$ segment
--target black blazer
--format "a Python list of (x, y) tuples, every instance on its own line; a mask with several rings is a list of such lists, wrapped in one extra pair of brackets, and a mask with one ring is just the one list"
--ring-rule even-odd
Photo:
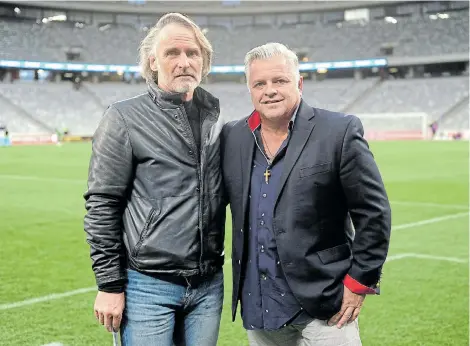
[[(303, 100), (297, 114), (285, 159), (284, 169), (275, 203), (273, 228), (282, 267), (289, 285), (302, 307), (314, 318), (328, 319), (340, 310), (343, 293), (343, 279), (348, 275), (363, 285), (377, 287), (388, 251), (391, 227), (391, 210), (382, 179), (372, 154), (363, 135), (363, 126), (357, 117), (311, 107)], [(235, 320), (237, 305), (240, 295), (241, 278), (245, 265), (248, 223), (247, 213), (252, 163), (255, 146), (254, 137), (245, 119), (226, 124), (223, 129), (221, 147), (224, 183), (232, 214), (232, 252), (233, 278), (232, 319)]]

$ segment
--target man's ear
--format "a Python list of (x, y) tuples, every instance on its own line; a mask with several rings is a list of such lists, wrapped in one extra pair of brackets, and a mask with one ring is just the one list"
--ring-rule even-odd
[(155, 56), (151, 55), (149, 58), (149, 64), (152, 71), (157, 71), (157, 60)]
[(299, 77), (298, 88), (299, 90), (302, 95), (303, 87), (303, 76), (301, 76)]

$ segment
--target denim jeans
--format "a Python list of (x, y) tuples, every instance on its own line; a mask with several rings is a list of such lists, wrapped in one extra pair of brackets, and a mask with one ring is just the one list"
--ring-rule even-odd
[(121, 338), (122, 346), (215, 346), (217, 342), (223, 303), (224, 289), (223, 274), (222, 270), (205, 280), (195, 283), (190, 280), (177, 283), (148, 276), (133, 270), (128, 270), (128, 282), (125, 292), (125, 307), (121, 329)]

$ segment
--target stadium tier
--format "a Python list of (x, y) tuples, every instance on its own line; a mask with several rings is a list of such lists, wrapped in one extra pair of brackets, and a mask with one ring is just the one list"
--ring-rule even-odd
[[(432, 19), (428, 16), (415, 16), (398, 18), (395, 23), (384, 20), (372, 20), (367, 23), (289, 23), (275, 24), (273, 16), (270, 23), (259, 25), (228, 26), (224, 25), (209, 25), (205, 28), (215, 50), (214, 63), (219, 65), (234, 64), (242, 64), (245, 53), (255, 46), (271, 41), (279, 41), (294, 49), (300, 50), (312, 61), (328, 61), (370, 58), (384, 55), (380, 50), (385, 43), (394, 45), (394, 56), (401, 57), (462, 53), (469, 53), (468, 41), (469, 21), (468, 11), (451, 12), (448, 18), (439, 20)], [(37, 23), (33, 21), (17, 21), (0, 19), (0, 59), (64, 62), (64, 49), (72, 47), (81, 49), (81, 61), (102, 64), (128, 64), (133, 65), (137, 63), (137, 51), (139, 43), (146, 33), (147, 26), (123, 24), (77, 26), (75, 22), (59, 22)]]
[[(221, 99), (222, 116), (228, 121), (246, 116), (253, 110), (243, 76), (243, 56), (253, 47), (271, 41), (283, 42), (298, 54), (304, 79), (304, 99), (314, 106), (363, 116), (367, 135), (380, 139), (384, 132), (402, 133), (397, 137), (426, 138), (430, 123), (438, 121), (440, 130), (455, 131), (468, 130), (468, 99), (469, 10), (466, 2), (426, 2), (416, 3), (394, 2), (289, 2), (237, 3), (213, 5), (214, 14), (204, 14), (191, 2), (156, 2), (130, 7), (117, 2), (120, 13), (105, 12), (106, 2), (57, 2), (58, 9), (52, 3), (0, 1), (0, 125), (7, 125), (12, 135), (48, 134), (65, 127), (74, 135), (91, 137), (107, 105), (143, 93), (146, 89), (138, 72), (138, 45), (160, 14), (148, 14), (171, 7), (175, 11), (186, 10), (202, 28), (214, 47), (213, 70), (202, 86)], [(130, 13), (122, 13), (124, 6)]]
[[(468, 128), (468, 76), (455, 77), (430, 78), (407, 80), (382, 80), (375, 78), (357, 80), (349, 79), (334, 79), (314, 82), (305, 81), (303, 96), (306, 101), (318, 107), (358, 114), (381, 114), (426, 113), (428, 123), (445, 116), (442, 129), (453, 129)], [(0, 84), (0, 122), (8, 123), (11, 132), (32, 133), (37, 132), (40, 125), (42, 130), (67, 127), (72, 134), (81, 135), (92, 135), (107, 105), (123, 99), (135, 96), (146, 91), (144, 84), (103, 83), (95, 84), (86, 82), (80, 90), (73, 89), (71, 83), (43, 83), (17, 82), (13, 84)], [(208, 90), (218, 97), (221, 103), (222, 116), (229, 120), (238, 119), (248, 115), (252, 110), (251, 102), (246, 85), (236, 83), (227, 82), (202, 85)], [(421, 130), (421, 122), (416, 123), (416, 118), (395, 118), (392, 116), (379, 118), (373, 125), (382, 128), (408, 130)], [(466, 101), (467, 112), (465, 117), (465, 107), (453, 109)]]

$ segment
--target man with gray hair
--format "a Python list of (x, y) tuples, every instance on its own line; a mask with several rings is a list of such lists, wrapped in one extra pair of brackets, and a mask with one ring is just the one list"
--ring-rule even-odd
[(87, 190), (84, 196), (86, 201), (85, 229), (98, 289), (94, 309), (96, 318), (110, 331), (120, 330), (122, 345), (157, 345), (216, 346), (223, 302), (223, 281), (225, 208), (222, 197), (222, 176), (220, 170), (220, 142), (214, 129), (220, 114), (219, 100), (198, 86), (211, 69), (212, 47), (198, 26), (182, 14), (171, 13), (162, 17), (143, 40), (140, 47), (140, 64), (142, 73), (148, 84), (148, 92), (133, 98), (114, 103), (107, 110), (94, 135)]
[(280, 43), (269, 43), (249, 51), (245, 59), (245, 70), (254, 112), (244, 119), (226, 124), (222, 133), (222, 163), (225, 186), (232, 213), (233, 244), (232, 248), (233, 280), (232, 313), (234, 321), (239, 300), (242, 318), (251, 346), (283, 345), (361, 346), (357, 320), (365, 295), (379, 293), (379, 278), (388, 251), (391, 227), (391, 214), (389, 202), (378, 168), (364, 138), (361, 121), (356, 117), (309, 106), (302, 98), (303, 80), (299, 72), (299, 63), (295, 53)]

